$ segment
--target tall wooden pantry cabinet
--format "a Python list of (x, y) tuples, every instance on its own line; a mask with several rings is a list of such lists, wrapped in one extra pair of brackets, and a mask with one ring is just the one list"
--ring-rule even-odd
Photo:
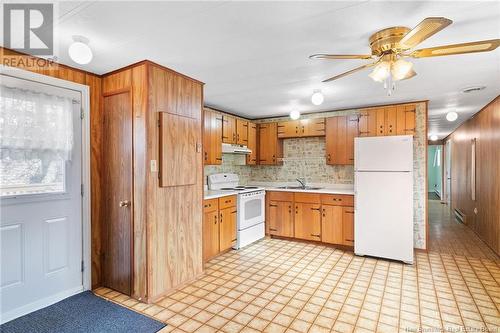
[(103, 284), (145, 302), (152, 302), (160, 298), (174, 288), (195, 278), (202, 273), (202, 158), (202, 127), (203, 83), (151, 62), (144, 61), (103, 76), (102, 84), (103, 110), (102, 181), (100, 185), (104, 200), (101, 218), (103, 231), (102, 244)]

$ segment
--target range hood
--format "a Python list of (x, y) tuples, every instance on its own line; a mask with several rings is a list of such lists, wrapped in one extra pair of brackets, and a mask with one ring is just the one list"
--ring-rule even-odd
[(222, 153), (241, 154), (246, 154), (244, 155), (251, 154), (251, 150), (247, 147), (243, 145), (239, 145), (233, 144), (222, 143)]

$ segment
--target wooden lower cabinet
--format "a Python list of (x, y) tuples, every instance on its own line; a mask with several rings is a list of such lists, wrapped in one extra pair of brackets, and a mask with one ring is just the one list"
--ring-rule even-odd
[(267, 199), (266, 224), (269, 235), (317, 241), (325, 243), (350, 246), (354, 246), (354, 208), (352, 207), (354, 200), (353, 195), (323, 194), (318, 194), (299, 192), (277, 192), (269, 191), (266, 193)]
[(310, 240), (321, 241), (321, 205), (318, 203), (299, 203), (295, 202), (295, 218), (294, 222), (295, 238)]
[(236, 244), (236, 221), (237, 215), (236, 206), (227, 208), (219, 210), (219, 248), (220, 252), (230, 249), (234, 245)]
[(205, 262), (225, 251), (231, 248), (236, 242), (237, 235), (236, 226), (237, 211), (236, 204), (236, 195), (204, 200), (203, 233), (203, 261)]
[(268, 205), (268, 218), (267, 218), (269, 225), (269, 234), (272, 235), (287, 237), (294, 237), (294, 230), (293, 201), (270, 201)]

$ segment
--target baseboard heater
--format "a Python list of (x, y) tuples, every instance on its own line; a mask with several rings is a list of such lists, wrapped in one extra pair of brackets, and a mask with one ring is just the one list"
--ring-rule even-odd
[(462, 211), (458, 209), (454, 209), (454, 211), (455, 219), (459, 222), (466, 224), (466, 216)]

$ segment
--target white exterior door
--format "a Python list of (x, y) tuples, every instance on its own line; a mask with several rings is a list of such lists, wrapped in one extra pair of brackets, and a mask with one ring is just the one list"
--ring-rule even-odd
[[(18, 107), (23, 97), (23, 91), (29, 91), (32, 95), (24, 103), (35, 105), (31, 109), (35, 126), (42, 124), (49, 118), (51, 123), (46, 125), (56, 128), (49, 136), (54, 136), (53, 147), (27, 140), (9, 144), (9, 136), (13, 130), (2, 126), (1, 167), (0, 199), (1, 271), (0, 284), (1, 322), (5, 322), (58, 301), (83, 290), (82, 271), (82, 199), (81, 195), (82, 173), (82, 123), (80, 117), (81, 93), (74, 91), (2, 75), (1, 79), (2, 88), (7, 87), (17, 89), (15, 97), (3, 92), (0, 96), (2, 109), (0, 117), (4, 123), (8, 117), (15, 117), (9, 108)], [(52, 118), (43, 113), (43, 108), (37, 107), (35, 103), (47, 103), (35, 100), (37, 95), (42, 99), (56, 96), (52, 112), (58, 112), (65, 117), (56, 116)], [(64, 151), (64, 135), (72, 136), (70, 151)], [(72, 125), (72, 130), (67, 131), (63, 129)], [(39, 136), (41, 142), (48, 138)], [(18, 103), (11, 103), (15, 98)], [(19, 131), (18, 135), (26, 135)]]

